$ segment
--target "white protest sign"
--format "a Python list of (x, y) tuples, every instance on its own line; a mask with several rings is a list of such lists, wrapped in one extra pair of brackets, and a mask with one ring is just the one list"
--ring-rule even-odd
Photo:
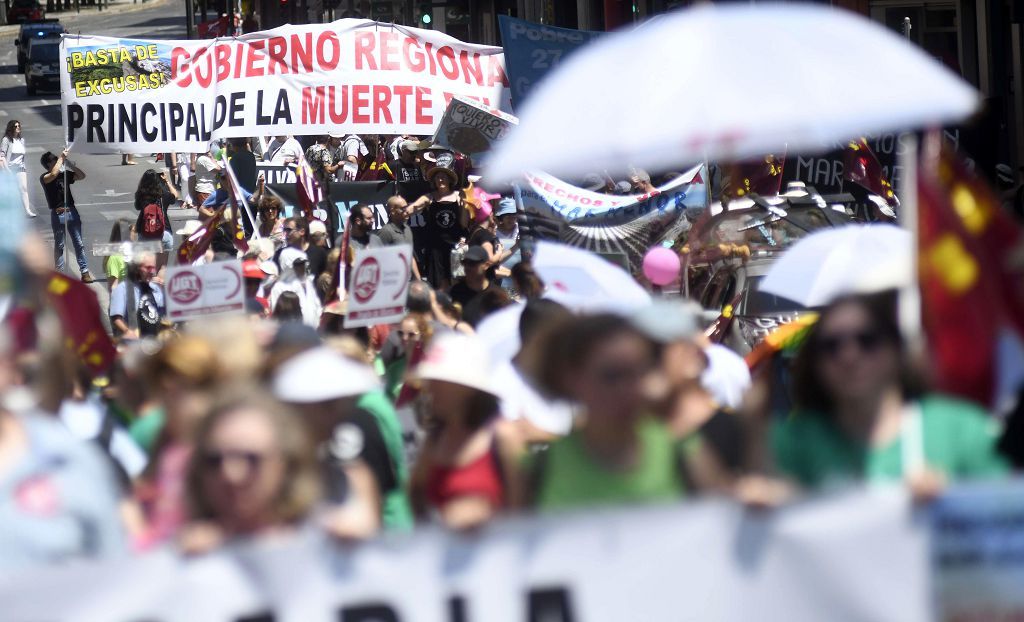
[(412, 247), (407, 245), (365, 249), (357, 251), (350, 273), (351, 277), (347, 313), (344, 323), (346, 328), (394, 323), (401, 320), (404, 315), (409, 281), (411, 273)]
[(68, 36), (62, 39), (60, 65), (63, 120), (67, 142), (76, 142), (76, 152), (203, 152), (211, 139), (276, 134), (323, 134), (327, 132), (430, 135), (443, 115), (449, 100), (457, 96), (475, 98), (492, 107), (510, 109), (510, 95), (501, 47), (465, 43), (437, 31), (378, 24), (372, 20), (344, 19), (328, 24), (288, 25), (240, 36), (213, 40), (145, 40), (86, 35)]
[(472, 156), (488, 151), (494, 143), (502, 139), (518, 122), (518, 118), (474, 101), (458, 97), (452, 99), (433, 137), (433, 143), (466, 155)]
[(173, 321), (180, 321), (227, 313), (244, 311), (244, 280), (240, 260), (232, 260), (197, 266), (168, 266), (165, 287), (166, 292), (167, 318)]

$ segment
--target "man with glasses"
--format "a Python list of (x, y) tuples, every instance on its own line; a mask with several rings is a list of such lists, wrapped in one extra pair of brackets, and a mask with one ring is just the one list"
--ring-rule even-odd
[(124, 339), (138, 339), (144, 337), (157, 335), (166, 312), (164, 293), (162, 287), (151, 280), (157, 273), (156, 256), (151, 253), (143, 253), (134, 258), (127, 271), (127, 280), (121, 282), (111, 291), (109, 313), (115, 336)]

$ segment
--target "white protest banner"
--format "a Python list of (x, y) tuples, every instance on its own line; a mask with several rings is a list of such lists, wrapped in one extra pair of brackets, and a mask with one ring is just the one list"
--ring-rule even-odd
[(518, 118), (471, 100), (457, 97), (452, 99), (434, 134), (432, 142), (448, 149), (470, 156), (481, 154), (489, 150), (495, 142), (500, 141), (518, 122)]
[(937, 606), (936, 620), (943, 622), (1024, 620), (1024, 484), (1013, 486), (954, 488), (928, 508), (933, 530), (932, 558)]
[(407, 245), (363, 249), (356, 252), (352, 267), (347, 313), (344, 322), (346, 328), (398, 322), (403, 318), (411, 273), (412, 247)]
[(734, 503), (707, 501), (634, 509), (595, 509), (573, 514), (499, 522), (472, 534), (455, 534), (433, 529), (356, 546), (338, 545), (310, 527), (288, 540), (280, 534), (266, 542), (230, 547), (189, 561), (166, 550), (142, 557), (0, 576), (0, 622), (51, 621), (260, 622), (514, 622), (731, 621), (804, 622), (924, 622), (930, 619), (926, 527), (910, 519), (911, 501), (900, 491), (850, 493), (771, 512), (752, 512)]
[(212, 138), (328, 133), (432, 134), (453, 96), (476, 99), (489, 106), (508, 110), (510, 97), (501, 48), (465, 43), (437, 31), (380, 24), (370, 20), (344, 19), (328, 24), (290, 25), (237, 37), (212, 40), (145, 40), (70, 34), (61, 39), (61, 69), (62, 110), (67, 143), (74, 142), (76, 152), (203, 152)]
[(236, 259), (197, 266), (168, 266), (166, 277), (166, 290), (167, 318), (173, 321), (180, 321), (227, 313), (244, 311), (244, 284), (241, 262)]

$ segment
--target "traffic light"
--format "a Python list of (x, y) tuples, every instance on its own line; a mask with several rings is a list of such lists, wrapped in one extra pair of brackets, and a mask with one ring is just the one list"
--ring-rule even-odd
[(431, 1), (427, 3), (423, 3), (419, 4), (418, 19), (419, 26), (423, 28), (432, 28), (433, 14), (433, 6)]

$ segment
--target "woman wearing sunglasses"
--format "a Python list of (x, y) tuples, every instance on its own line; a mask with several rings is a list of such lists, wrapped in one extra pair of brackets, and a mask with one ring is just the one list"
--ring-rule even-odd
[(185, 551), (194, 553), (206, 551), (232, 538), (258, 536), (289, 531), (299, 525), (310, 515), (320, 498), (320, 486), (314, 452), (299, 418), (283, 405), (256, 388), (248, 388), (223, 398), (212, 407), (199, 429), (187, 476), (187, 495), (192, 522), (183, 530), (179, 539)]
[(782, 475), (811, 490), (856, 481), (871, 483), (907, 482), (916, 497), (923, 500), (939, 494), (947, 480), (994, 477), (1004, 473), (1006, 467), (995, 451), (997, 423), (974, 405), (926, 393), (921, 379), (915, 374), (897, 326), (895, 296), (887, 293), (874, 296), (847, 297), (834, 302), (823, 312), (794, 363), (794, 399), (798, 410), (771, 431), (776, 466)]
[(682, 498), (686, 482), (682, 472), (683, 450), (664, 425), (648, 414), (645, 384), (656, 363), (656, 347), (626, 319), (615, 315), (595, 315), (587, 317), (574, 317), (549, 327), (549, 338), (537, 340), (545, 345), (536, 354), (535, 374), (539, 387), (551, 397), (572, 401), (580, 406), (582, 425), (565, 437), (553, 443), (547, 451), (534, 454), (527, 468), (527, 495), (530, 503), (542, 511), (557, 510), (596, 505), (664, 502)]

